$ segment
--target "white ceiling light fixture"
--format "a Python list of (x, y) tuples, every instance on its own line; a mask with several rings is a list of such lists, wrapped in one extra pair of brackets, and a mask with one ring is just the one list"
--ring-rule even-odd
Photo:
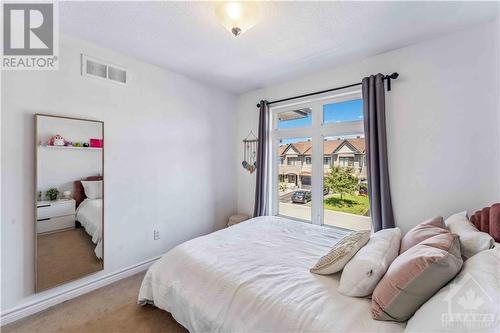
[(242, 1), (240, 2), (218, 2), (216, 5), (216, 14), (222, 25), (235, 36), (237, 36), (246, 31), (255, 25), (259, 16), (259, 8), (256, 2), (246, 1)]

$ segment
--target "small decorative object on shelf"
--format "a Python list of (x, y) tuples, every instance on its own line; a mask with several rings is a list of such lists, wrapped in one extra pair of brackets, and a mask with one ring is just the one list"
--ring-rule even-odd
[(90, 141), (90, 147), (95, 148), (103, 148), (103, 141), (104, 140), (100, 139), (91, 138)]
[(89, 143), (83, 143), (83, 147), (88, 148), (89, 147)]
[(58, 134), (49, 139), (48, 144), (48, 145), (53, 146), (64, 146), (66, 145), (68, 141), (67, 141), (60, 135)]
[(256, 161), (257, 146), (258, 140), (257, 135), (256, 137), (252, 130), (243, 141), (244, 149), (244, 158), (242, 162), (243, 168), (250, 172), (251, 175), (255, 171), (257, 166)]
[(79, 142), (74, 142), (73, 145), (73, 147), (82, 147), (82, 144)]
[(67, 190), (63, 192), (63, 195), (65, 199), (71, 199), (71, 191)]
[(59, 194), (59, 190), (56, 188), (50, 188), (50, 189), (46, 191), (45, 195), (49, 200), (53, 201), (57, 199)]

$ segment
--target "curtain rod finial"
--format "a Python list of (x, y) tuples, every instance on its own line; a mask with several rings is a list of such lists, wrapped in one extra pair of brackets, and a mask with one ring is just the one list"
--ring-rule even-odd
[(399, 73), (395, 72), (390, 75), (388, 76), (392, 79), (397, 79), (399, 77)]
[(259, 103), (256, 105), (258, 109), (259, 107), (260, 109), (260, 103)]

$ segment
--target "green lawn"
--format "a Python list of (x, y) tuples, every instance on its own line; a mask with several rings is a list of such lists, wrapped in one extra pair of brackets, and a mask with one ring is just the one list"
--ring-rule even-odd
[(324, 208), (330, 210), (349, 213), (359, 215), (364, 215), (368, 212), (369, 208), (369, 203), (368, 196), (348, 195), (343, 195), (343, 199), (340, 199), (340, 194), (333, 194), (324, 199)]

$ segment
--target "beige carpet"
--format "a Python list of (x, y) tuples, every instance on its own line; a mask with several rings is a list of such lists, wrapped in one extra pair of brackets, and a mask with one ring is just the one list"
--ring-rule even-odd
[(94, 291), (90, 293), (60, 304), (44, 311), (1, 328), (1, 333), (62, 332), (88, 333), (101, 332), (113, 333), (132, 332), (166, 332), (170, 333), (187, 332), (184, 328), (173, 319), (170, 314), (152, 306), (140, 307), (137, 303), (138, 292), (144, 273), (141, 273)]
[(39, 291), (43, 290), (48, 288), (100, 270), (102, 269), (102, 261), (97, 258), (94, 251), (95, 246), (90, 237), (83, 228), (75, 229), (37, 236), (37, 286)]

